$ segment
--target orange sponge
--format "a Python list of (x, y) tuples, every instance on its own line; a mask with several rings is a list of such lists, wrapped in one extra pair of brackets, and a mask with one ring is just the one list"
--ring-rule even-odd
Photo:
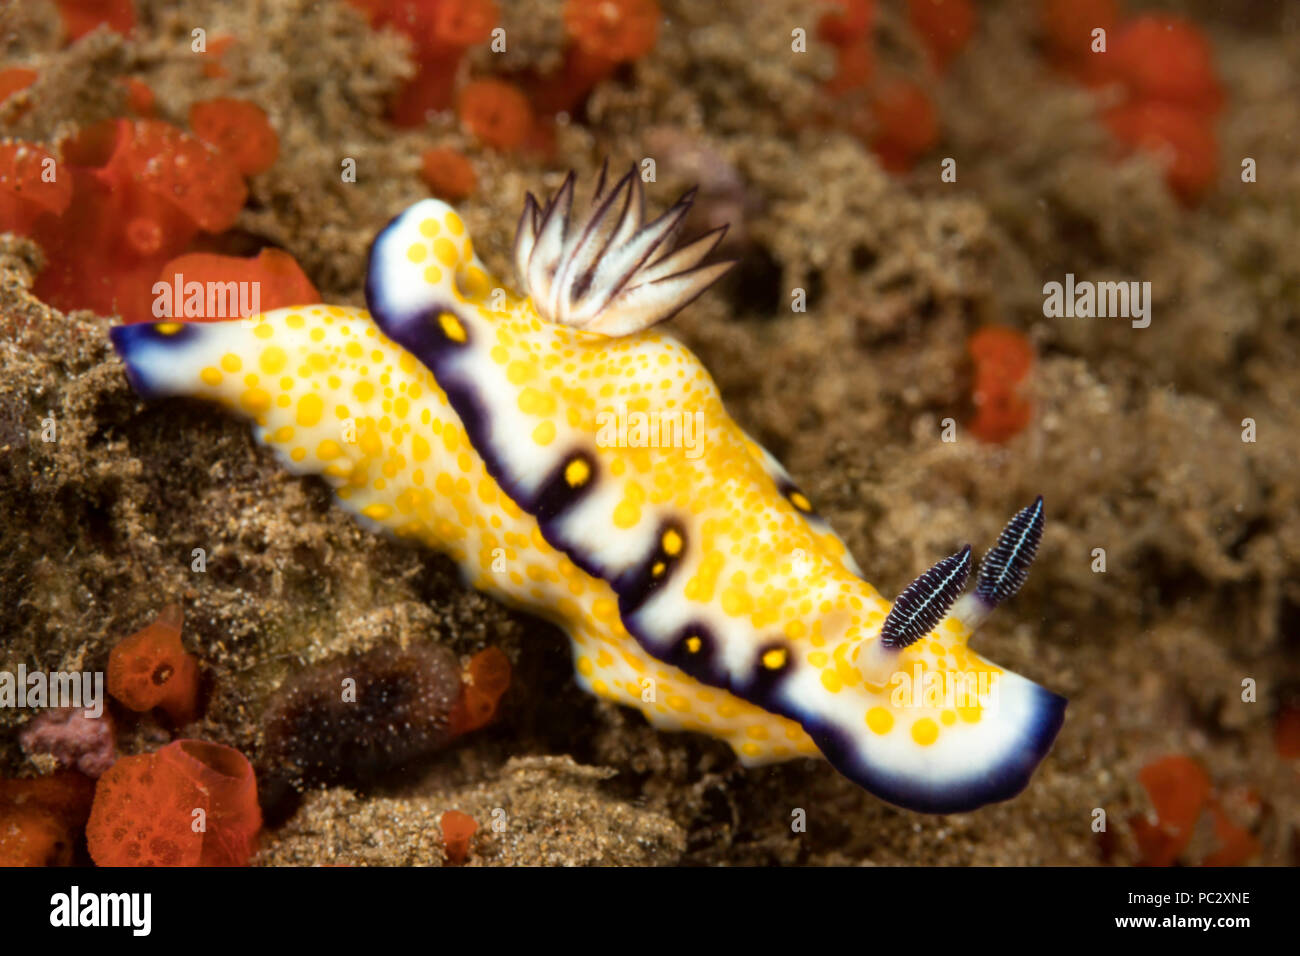
[(233, 225), (247, 197), (247, 190), (236, 167), (223, 155), (197, 138), (161, 121), (143, 119), (133, 121), (117, 120), (118, 138), (108, 164), (97, 176), (110, 188), (135, 188), (156, 201), (167, 204), (198, 228), (211, 233), (223, 231)]
[(1104, 120), (1117, 139), (1128, 148), (1141, 150), (1151, 154), (1164, 166), (1166, 182), (1185, 204), (1195, 201), (1213, 184), (1218, 171), (1218, 146), (1211, 117), (1202, 112), (1182, 106), (1154, 101), (1139, 101), (1114, 108), (1105, 115)]
[(149, 86), (137, 77), (128, 77), (122, 81), (127, 91), (127, 101), (128, 107), (132, 112), (141, 117), (153, 117), (156, 107), (156, 96)]
[(834, 8), (826, 11), (819, 18), (816, 30), (817, 37), (838, 47), (860, 44), (867, 39), (873, 28), (875, 20), (875, 0), (827, 0), (828, 5)]
[(489, 41), (499, 18), (499, 12), (493, 0), (440, 0), (434, 12), (432, 35), (435, 41), (453, 48), (465, 48)]
[(135, 26), (134, 0), (55, 0), (69, 41), (74, 41), (102, 25), (115, 32), (126, 34)]
[(98, 781), (86, 833), (89, 852), (98, 866), (246, 866), (255, 848), (261, 821), (253, 767), (240, 752), (222, 745), (196, 740), (178, 740), (154, 753), (122, 758)]
[(1291, 704), (1284, 707), (1277, 716), (1275, 726), (1275, 745), (1278, 755), (1287, 760), (1292, 760), (1300, 758), (1300, 705)]
[(660, 14), (657, 0), (568, 0), (564, 9), (564, 20), (567, 32), (577, 45), (591, 55), (612, 62), (625, 62), (638, 59), (651, 51), (656, 43)]
[(1126, 87), (1133, 99), (1167, 104), (1210, 114), (1217, 112), (1223, 104), (1223, 94), (1214, 64), (1211, 46), (1204, 33), (1195, 25), (1177, 16), (1152, 14), (1138, 17), (1123, 27), (1114, 40), (1112, 51), (1116, 76)]
[(473, 193), (477, 184), (474, 169), (469, 160), (459, 151), (449, 148), (431, 148), (422, 154), (421, 176), (436, 197), (449, 201), (461, 200)]
[(969, 0), (909, 0), (908, 6), (909, 20), (929, 52), (932, 61), (938, 69), (944, 69), (957, 54), (966, 46), (974, 32), (976, 23), (975, 9)]
[(75, 841), (90, 811), (94, 782), (76, 771), (61, 771), (49, 776), (30, 779), (0, 779), (0, 867), (66, 865), (72, 864)]
[(977, 412), (969, 428), (981, 440), (993, 443), (1005, 442), (1027, 426), (1032, 414), (1032, 406), (1018, 393), (1018, 387), (1028, 374), (1034, 358), (1032, 346), (1023, 334), (1012, 329), (996, 326), (987, 326), (974, 333), (967, 342), (967, 349), (975, 364), (975, 380), (973, 399)]
[(871, 97), (871, 112), (877, 128), (871, 146), (885, 168), (892, 172), (905, 172), (911, 169), (917, 158), (935, 145), (939, 138), (938, 116), (933, 101), (923, 88), (909, 79), (891, 78), (882, 82)]
[[(11, 67), (0, 70), (0, 105), (4, 102), (8, 97), (29, 87), (37, 80), (38, 75), (35, 70), (23, 67)], [(8, 119), (10, 123), (16, 121), (31, 105), (27, 104)]]
[(442, 833), (445, 851), (448, 862), (455, 864), (464, 863), (467, 858), (471, 840), (477, 829), (477, 822), (469, 815), (457, 810), (448, 810), (441, 815), (439, 822)]
[(1175, 862), (1192, 837), (1194, 827), (1210, 795), (1211, 783), (1205, 772), (1195, 760), (1181, 755), (1172, 755), (1146, 764), (1137, 776), (1147, 792), (1156, 816), (1155, 822), (1139, 817), (1130, 821), (1142, 855), (1141, 864), (1151, 866), (1169, 866)]
[(220, 232), (234, 224), (248, 193), (238, 169), (216, 149), (167, 123), (150, 119), (114, 119), (90, 126), (64, 142), (64, 161), (59, 168), (59, 181), (69, 180), (73, 199), (61, 215), (43, 217), (34, 222), (32, 236), (46, 252), (48, 265), (37, 277), (34, 291), (43, 300), (64, 310), (88, 308), (104, 314), (118, 313), (135, 321), (151, 318), (151, 285), (161, 265), (181, 251), (199, 231)]
[(39, 218), (47, 214), (60, 215), (66, 210), (72, 198), (72, 189), (67, 177), (50, 178), (45, 171), (56, 168), (52, 154), (37, 146), (21, 142), (0, 143), (0, 231), (10, 231), (26, 235)]
[[(208, 253), (189, 253), (168, 261), (159, 272), (158, 280), (174, 287), (176, 274), (182, 276), (182, 284), (216, 282), (221, 283), (236, 282), (257, 283), (258, 294), (257, 309), (265, 312), (284, 307), (313, 305), (321, 302), (320, 295), (293, 257), (280, 249), (264, 248), (254, 259)], [(229, 318), (234, 314), (206, 314), (207, 305), (205, 299), (201, 315), (183, 301), (179, 303), (172, 301), (170, 315), (190, 321), (213, 321)], [(231, 313), (229, 303), (218, 312)]]
[(1057, 61), (1067, 67), (1080, 62), (1090, 55), (1100, 57), (1107, 54), (1092, 54), (1093, 30), (1100, 29), (1106, 31), (1107, 36), (1111, 36), (1119, 19), (1119, 6), (1117, 0), (1042, 0), (1041, 18), (1046, 39)]
[(462, 692), (449, 718), (449, 723), (453, 734), (457, 735), (481, 728), (490, 722), (495, 715), (500, 698), (509, 686), (511, 671), (509, 660), (499, 648), (492, 647), (480, 652), (471, 659), (462, 681)]
[(195, 135), (218, 150), (245, 176), (261, 173), (273, 165), (279, 154), (279, 140), (264, 110), (252, 102), (231, 98), (218, 98), (192, 104), (189, 114), (189, 123)]
[(867, 86), (873, 77), (875, 69), (875, 59), (874, 48), (866, 42), (844, 44), (836, 49), (836, 73), (823, 87), (833, 96), (839, 96)]
[(180, 606), (173, 604), (166, 606), (153, 623), (118, 643), (110, 653), (107, 680), (109, 694), (129, 708), (138, 712), (160, 707), (178, 725), (193, 719), (197, 712), (198, 670), (195, 659), (184, 651), (180, 639), (183, 616)]
[(458, 112), (462, 123), (475, 137), (488, 146), (504, 150), (515, 149), (523, 145), (531, 136), (533, 124), (532, 109), (526, 97), (514, 84), (499, 80), (479, 80), (466, 85), (460, 94)]

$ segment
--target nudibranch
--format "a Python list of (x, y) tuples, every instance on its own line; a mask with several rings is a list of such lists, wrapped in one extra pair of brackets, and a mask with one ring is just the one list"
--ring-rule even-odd
[(656, 219), (647, 222), (642, 182), (634, 170), (607, 189), (603, 171), (590, 208), (575, 211), (572, 173), (544, 208), (528, 196), (513, 246), (518, 292), (489, 276), (458, 213), (438, 200), (421, 200), (391, 221), (372, 242), (366, 289), (368, 310), (310, 305), (217, 323), (158, 322), (118, 326), (110, 334), (134, 387), (145, 397), (188, 395), (209, 399), (255, 421), (255, 433), (293, 473), (319, 475), (363, 523), (418, 540), (453, 557), (471, 585), (556, 622), (571, 638), (578, 684), (595, 695), (639, 709), (659, 729), (700, 731), (727, 741), (747, 766), (820, 753), (857, 784), (900, 808), (939, 813), (969, 810), (1021, 792), (1064, 721), (1065, 699), (984, 659), (967, 645), (975, 625), (1020, 587), (1044, 526), (1041, 498), (1015, 516), (980, 565), (974, 591), (961, 597), (973, 565), (969, 546), (932, 567), (891, 604), (865, 581), (856, 562), (779, 463), (730, 418), (708, 373), (688, 349), (656, 326), (705, 291), (731, 264), (706, 262), (723, 230), (678, 247), (674, 242), (692, 201), (689, 193)]

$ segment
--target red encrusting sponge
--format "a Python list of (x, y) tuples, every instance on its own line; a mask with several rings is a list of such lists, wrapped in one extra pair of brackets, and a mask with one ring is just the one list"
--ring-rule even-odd
[(177, 740), (154, 753), (122, 758), (98, 781), (86, 833), (90, 855), (98, 866), (246, 866), (256, 848), (261, 819), (254, 771), (248, 760), (234, 748), (198, 740)]
[[(11, 67), (0, 70), (0, 106), (4, 103), (9, 97), (31, 86), (38, 78), (37, 72), (33, 69), (22, 67)], [(14, 122), (23, 115), (30, 106), (29, 104), (15, 110), (7, 122)]]
[(456, 149), (435, 147), (425, 151), (422, 155), (420, 175), (436, 197), (453, 202), (466, 198), (473, 193), (477, 185), (476, 175), (469, 159)]
[(509, 686), (511, 675), (510, 663), (504, 652), (493, 646), (477, 654), (471, 659), (462, 680), (461, 694), (449, 715), (449, 727), (454, 737), (482, 727), (489, 723), (495, 716), (500, 699)]
[(969, 426), (978, 439), (992, 443), (1001, 443), (1008, 440), (1027, 426), (1032, 416), (1032, 406), (1019, 393), (1018, 389), (1031, 369), (1034, 355), (1032, 346), (1023, 334), (1005, 327), (989, 326), (978, 330), (968, 340), (967, 349), (975, 365), (975, 382), (973, 394), (976, 416)]
[(136, 18), (133, 0), (53, 0), (60, 14), (69, 43), (102, 26), (112, 31), (125, 34), (135, 26)]
[(129, 709), (141, 712), (160, 707), (178, 725), (192, 720), (197, 714), (198, 668), (195, 659), (184, 651), (180, 639), (183, 616), (180, 606), (174, 604), (166, 606), (153, 623), (118, 643), (110, 653), (107, 677), (109, 694)]
[(971, 0), (908, 0), (908, 11), (910, 23), (926, 47), (934, 66), (941, 71), (947, 68), (953, 58), (965, 48), (975, 30), (976, 16)]
[(1213, 124), (1207, 116), (1171, 104), (1149, 101), (1137, 101), (1116, 107), (1105, 114), (1103, 120), (1114, 136), (1128, 148), (1141, 150), (1160, 158), (1165, 167), (1165, 179), (1171, 190), (1186, 203), (1192, 204), (1212, 185), (1216, 176), (1218, 147)]
[(219, 152), (192, 135), (161, 121), (144, 119), (135, 121), (117, 120), (118, 136), (115, 149), (104, 169), (96, 172), (98, 180), (111, 188), (136, 193), (132, 198), (144, 209), (163, 216), (178, 216), (193, 229), (216, 233), (232, 226), (247, 197), (247, 190), (237, 167)]
[(657, 0), (567, 0), (564, 10), (564, 20), (567, 32), (577, 46), (590, 56), (614, 64), (636, 60), (650, 52), (656, 44), (660, 13)]
[[(832, 97), (833, 121), (851, 131), (869, 147), (886, 170), (899, 174), (910, 171), (922, 155), (935, 147), (941, 135), (937, 107), (925, 86), (913, 79), (894, 74), (876, 78), (876, 59), (873, 34), (876, 13), (874, 0), (829, 0), (830, 9), (821, 14), (816, 27), (816, 38), (835, 47), (836, 71), (823, 88)], [(909, 0), (909, 19), (937, 71), (943, 71), (970, 40), (976, 25), (975, 10), (968, 0)]]
[(816, 34), (818, 38), (839, 48), (843, 48), (849, 45), (867, 41), (875, 22), (875, 0), (827, 0), (827, 5), (836, 8), (825, 11), (819, 18), (816, 30)]
[(1209, 115), (1217, 113), (1223, 106), (1223, 91), (1214, 65), (1212, 48), (1203, 31), (1185, 19), (1171, 15), (1148, 14), (1136, 18), (1124, 25), (1114, 36), (1110, 54), (1113, 74), (1134, 100), (1164, 103)]
[(1042, 0), (1041, 21), (1051, 58), (1056, 66), (1079, 81), (1092, 87), (1110, 81), (1110, 65), (1109, 54), (1096, 54), (1092, 52), (1094, 30), (1104, 30), (1108, 40), (1113, 37), (1119, 18), (1118, 0)]
[(152, 117), (156, 108), (156, 96), (151, 88), (137, 77), (128, 77), (122, 81), (126, 89), (127, 95), (127, 104), (130, 111), (140, 117)]
[(95, 784), (88, 776), (66, 769), (47, 776), (28, 779), (0, 779), (0, 867), (71, 865), (76, 841), (90, 811)]
[(161, 121), (116, 119), (87, 128), (65, 143), (59, 179), (71, 180), (72, 201), (60, 216), (39, 218), (28, 233), (45, 251), (48, 263), (36, 279), (34, 291), (41, 299), (64, 311), (85, 308), (107, 315), (118, 312), (131, 322), (152, 319), (152, 285), (162, 264), (182, 251), (199, 232), (218, 233), (232, 226), (248, 195), (239, 169), (215, 149), (186, 132)]
[(67, 177), (58, 177), (56, 161), (52, 155), (39, 147), (21, 142), (0, 143), (0, 231), (28, 235), (43, 216), (58, 217), (67, 209), (72, 199), (72, 187)]
[(824, 86), (825, 91), (836, 98), (866, 87), (875, 75), (875, 56), (873, 46), (866, 42), (852, 42), (836, 48), (836, 73)]
[[(216, 234), (232, 227), (248, 196), (243, 176), (264, 172), (278, 158), (279, 140), (262, 109), (249, 101), (224, 98), (195, 103), (190, 114), (194, 135), (146, 115), (154, 109), (152, 91), (132, 77), (127, 82), (133, 111), (147, 118), (105, 120), (82, 129), (61, 144), (62, 161), (38, 146), (22, 142), (0, 143), (0, 229), (33, 238), (42, 248), (48, 262), (35, 281), (35, 294), (61, 310), (90, 309), (105, 315), (119, 313), (128, 323), (156, 319), (154, 285), (160, 275), (171, 281), (173, 261), (201, 233)], [(214, 256), (185, 263), (213, 281), (256, 280), (262, 283), (262, 309), (320, 302), (315, 290), (289, 255), (277, 251), (261, 255), (254, 261)], [(230, 268), (228, 275), (217, 264), (224, 258)]]
[(570, 112), (578, 108), (597, 84), (612, 75), (619, 65), (637, 60), (648, 54), (656, 45), (661, 14), (657, 0), (566, 0), (563, 15), (566, 32), (570, 42), (561, 68), (554, 74), (540, 79), (533, 89), (533, 98), (538, 110), (544, 113)]
[(263, 172), (274, 164), (279, 155), (279, 140), (264, 110), (252, 102), (231, 98), (218, 98), (192, 104), (189, 114), (190, 128), (199, 139), (213, 146), (229, 159), (244, 177)]
[(225, 66), (223, 60), (225, 53), (237, 44), (237, 37), (227, 34), (223, 34), (209, 38), (206, 49), (201, 55), (202, 72), (205, 77), (217, 79), (227, 76), (229, 72)]
[[(1182, 755), (1171, 755), (1151, 762), (1139, 771), (1138, 778), (1147, 793), (1154, 812), (1154, 819), (1134, 815), (1128, 822), (1141, 856), (1139, 865), (1163, 867), (1179, 862), (1192, 839), (1203, 813), (1208, 813), (1217, 846), (1201, 860), (1201, 865), (1210, 866), (1242, 865), (1257, 855), (1260, 849), (1259, 841), (1249, 831), (1233, 822), (1225, 812), (1205, 770), (1192, 758)], [(1258, 805), (1258, 798), (1247, 791), (1244, 802)]]
[(1155, 813), (1155, 822), (1139, 817), (1129, 822), (1143, 854), (1142, 863), (1149, 866), (1169, 866), (1176, 860), (1191, 838), (1194, 826), (1209, 796), (1211, 784), (1203, 769), (1191, 758), (1180, 755), (1173, 755), (1149, 763), (1139, 771), (1138, 779), (1146, 790)]
[(1274, 730), (1276, 750), (1279, 756), (1286, 760), (1300, 759), (1300, 705), (1290, 704), (1281, 709), (1277, 716)]
[(392, 123), (402, 127), (414, 127), (425, 123), (428, 112), (448, 109), (453, 104), (456, 73), (466, 49), (489, 40), (499, 18), (496, 3), (491, 0), (350, 0), (352, 6), (363, 12), (374, 29), (388, 26), (405, 34), (412, 42), (416, 73), (399, 92), (391, 104), (389, 112)]
[(459, 96), (458, 113), (461, 121), (468, 131), (484, 144), (502, 150), (516, 149), (524, 145), (532, 135), (534, 122), (532, 107), (524, 93), (514, 84), (503, 80), (485, 79), (471, 82), (462, 89)]
[(1144, 15), (1121, 27), (1113, 42), (1110, 73), (1128, 92), (1129, 102), (1107, 113), (1106, 123), (1122, 145), (1154, 154), (1164, 165), (1169, 186), (1186, 204), (1192, 204), (1208, 190), (1217, 175), (1218, 155), (1215, 119), (1223, 104), (1223, 92), (1214, 66), (1211, 47), (1203, 32), (1190, 22), (1172, 15)]
[[(208, 253), (187, 253), (169, 261), (160, 270), (156, 280), (173, 286), (177, 285), (176, 276), (180, 276), (182, 288), (190, 283), (256, 283), (258, 291), (257, 311), (266, 312), (285, 307), (319, 304), (322, 300), (319, 293), (292, 256), (280, 249), (264, 248), (252, 259)], [(168, 316), (189, 321), (219, 321), (234, 317), (230, 315), (192, 314), (192, 309), (179, 313), (173, 302)]]
[[(1169, 188), (1186, 204), (1196, 203), (1212, 185), (1218, 171), (1218, 146), (1214, 123), (1225, 102), (1222, 85), (1213, 61), (1213, 50), (1203, 30), (1183, 17), (1164, 14), (1146, 14), (1124, 21), (1116, 0), (1042, 0), (1042, 22), (1051, 57), (1061, 68), (1084, 84), (1093, 87), (1117, 87), (1124, 92), (1124, 101), (1107, 110), (1102, 119), (1125, 151), (1142, 150), (1162, 163)], [(1104, 30), (1108, 43), (1104, 52), (1094, 48), (1094, 31)]]
[(469, 815), (457, 810), (447, 810), (440, 816), (439, 824), (442, 834), (445, 851), (448, 862), (456, 865), (463, 864), (468, 856), (471, 840), (478, 828), (477, 822)]
[(907, 79), (894, 77), (882, 82), (871, 97), (870, 104), (875, 123), (875, 131), (870, 146), (887, 170), (897, 173), (909, 171), (920, 156), (932, 148), (939, 140), (939, 128), (937, 112), (929, 95), (916, 83)]

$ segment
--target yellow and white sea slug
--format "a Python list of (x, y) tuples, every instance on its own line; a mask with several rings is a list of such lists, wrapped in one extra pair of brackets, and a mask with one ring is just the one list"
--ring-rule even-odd
[(856, 563), (778, 463), (730, 418), (709, 375), (689, 349), (654, 326), (703, 292), (729, 264), (701, 265), (722, 234), (717, 231), (674, 251), (673, 239), (690, 205), (689, 194), (652, 223), (645, 221), (641, 179), (631, 173), (606, 192), (604, 174), (589, 211), (574, 215), (572, 175), (544, 210), (529, 195), (514, 247), (521, 295), (488, 276), (457, 213), (441, 201), (419, 201), (382, 229), (371, 248), (366, 294), (370, 310), (317, 306), (281, 309), (246, 320), (196, 324), (171, 321), (115, 327), (111, 338), (140, 394), (204, 396), (256, 421), (256, 433), (294, 473), (319, 474), (361, 520), (451, 554), (474, 586), (559, 623), (572, 639), (578, 683), (594, 694), (640, 709), (658, 729), (700, 731), (726, 740), (747, 765), (821, 753), (842, 773), (886, 801), (918, 811), (956, 812), (1011, 797), (1025, 787), (1063, 722), (1065, 699), (982, 658), (967, 646), (974, 625), (1023, 582), (1043, 527), (1041, 498), (1015, 516), (981, 566), (975, 591), (957, 601), (972, 567), (969, 546), (924, 573), (892, 605), (862, 578)]

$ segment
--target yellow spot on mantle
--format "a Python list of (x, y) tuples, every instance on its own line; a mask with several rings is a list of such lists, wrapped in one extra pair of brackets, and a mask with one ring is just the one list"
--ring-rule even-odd
[(549, 445), (556, 438), (556, 428), (553, 422), (548, 420), (539, 423), (533, 432), (533, 438), (536, 443), (543, 446)]
[(568, 485), (572, 487), (578, 487), (584, 484), (590, 478), (590, 467), (586, 461), (579, 458), (572, 461), (566, 466), (565, 473), (565, 479)]
[(443, 333), (452, 341), (462, 343), (466, 341), (467, 337), (464, 327), (456, 316), (449, 312), (443, 310), (439, 315), (438, 320)]
[(308, 393), (301, 398), (298, 403), (296, 419), (298, 426), (309, 427), (316, 425), (320, 420), (323, 410), (323, 401), (319, 396), (313, 393)]
[(449, 267), (455, 264), (458, 258), (455, 245), (448, 239), (444, 237), (439, 237), (433, 241), (433, 251), (436, 258), (445, 266)]
[(271, 400), (270, 394), (262, 388), (255, 387), (247, 389), (241, 396), (240, 401), (241, 406), (252, 414), (259, 414), (266, 411), (270, 408)]
[(914, 722), (911, 729), (911, 734), (914, 741), (921, 746), (930, 746), (936, 741), (939, 735), (939, 729), (934, 720), (928, 717), (923, 717)]
[(276, 345), (272, 345), (263, 350), (259, 359), (259, 366), (263, 372), (269, 375), (275, 374), (284, 369), (287, 363), (287, 356), (283, 349)]
[(874, 734), (884, 735), (892, 729), (894, 722), (894, 717), (888, 710), (880, 706), (873, 706), (867, 711), (865, 719), (868, 727)]

